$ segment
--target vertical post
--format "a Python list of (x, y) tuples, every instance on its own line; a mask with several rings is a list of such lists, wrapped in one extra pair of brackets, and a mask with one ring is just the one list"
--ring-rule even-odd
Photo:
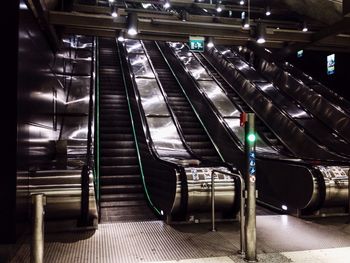
[(245, 238), (244, 234), (245, 218), (244, 212), (245, 206), (245, 200), (244, 196), (245, 188), (245, 183), (242, 177), (239, 177), (240, 183), (240, 189), (241, 187), (240, 196), (240, 249), (239, 253), (243, 255), (245, 252), (245, 248), (244, 250), (245, 244)]
[(216, 173), (212, 173), (211, 176), (211, 199), (212, 217), (211, 219), (212, 223), (212, 227), (211, 231), (215, 232), (216, 231), (215, 224), (215, 189), (214, 174)]
[(349, 220), (349, 224), (350, 222), (350, 168), (348, 171), (348, 206)]
[(256, 236), (256, 183), (255, 185), (256, 177), (255, 152), (256, 139), (255, 128), (255, 117), (254, 113), (247, 113), (246, 117), (247, 122), (245, 126), (245, 139), (246, 161), (246, 177), (247, 201), (245, 223), (245, 243), (246, 241), (245, 250), (246, 248), (245, 259), (248, 261), (257, 261)]
[(44, 249), (44, 212), (45, 198), (44, 194), (35, 194), (33, 195), (32, 196), (32, 208), (33, 206), (32, 215), (32, 232), (31, 253), (30, 262), (33, 263), (42, 263), (43, 261)]

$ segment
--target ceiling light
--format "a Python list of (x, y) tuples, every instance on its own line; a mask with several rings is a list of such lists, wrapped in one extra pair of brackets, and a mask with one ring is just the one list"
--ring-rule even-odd
[(114, 3), (114, 0), (109, 0), (107, 1), (111, 4)]
[(271, 14), (271, 10), (269, 6), (267, 6), (265, 10), (265, 14), (266, 16), (270, 16)]
[(119, 32), (118, 39), (118, 41), (123, 42), (125, 41), (124, 33), (121, 29)]
[(165, 1), (164, 5), (162, 6), (166, 9), (170, 8), (170, 2), (169, 1)]
[(127, 23), (128, 29), (127, 33), (132, 36), (137, 35), (138, 27), (138, 18), (137, 13), (129, 13), (127, 19)]
[(242, 28), (245, 29), (249, 29), (250, 27), (249, 21), (248, 17), (243, 17), (242, 22)]
[(308, 28), (306, 22), (303, 22), (302, 30), (303, 32), (307, 32), (308, 30)]
[(152, 4), (148, 3), (141, 3), (142, 7), (145, 9), (146, 9), (152, 6)]
[(115, 5), (112, 5), (111, 8), (111, 16), (115, 18), (116, 17), (118, 17), (117, 8)]
[(219, 14), (222, 10), (222, 8), (220, 4), (218, 3), (216, 6), (216, 10)]
[(266, 28), (264, 24), (259, 23), (257, 24), (256, 33), (256, 39), (257, 43), (262, 44), (266, 42)]
[(242, 0), (238, 3), (241, 5), (244, 5), (246, 3), (244, 2), (246, 1)]
[(188, 12), (184, 10), (182, 10), (180, 16), (181, 16), (181, 20), (183, 21), (187, 21), (188, 19)]
[(214, 38), (212, 37), (207, 37), (207, 47), (209, 48), (213, 48), (214, 46)]

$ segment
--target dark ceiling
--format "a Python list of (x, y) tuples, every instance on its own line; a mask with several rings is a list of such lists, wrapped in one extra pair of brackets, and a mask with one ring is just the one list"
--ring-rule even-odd
[[(302, 48), (306, 49), (350, 52), (350, 13), (349, 0), (345, 0), (342, 7), (342, 1), (316, 0), (245, 0), (243, 5), (240, 5), (240, 0), (221, 1), (222, 12), (216, 12), (217, 0), (170, 0), (171, 7), (167, 9), (162, 8), (165, 1), (142, 1), (138, 0), (122, 1), (115, 0), (114, 4), (118, 7), (118, 17), (111, 17), (111, 7), (109, 1), (82, 0), (74, 1), (64, 0), (60, 2), (56, 0), (28, 0), (27, 3), (37, 16), (47, 32), (52, 36), (68, 33), (102, 36), (116, 36), (120, 30), (125, 30), (127, 26), (127, 15), (132, 12), (138, 14), (138, 23), (139, 35), (129, 38), (175, 41), (187, 41), (190, 35), (212, 36), (218, 44), (244, 45), (255, 38), (256, 24), (261, 23), (265, 25), (267, 33), (265, 47), (281, 49), (286, 56), (291, 53)], [(241, 12), (249, 13), (250, 30), (242, 29)], [(306, 33), (300, 29), (305, 21), (309, 29)], [(271, 9), (271, 16), (265, 16), (265, 10), (268, 5)], [(181, 15), (184, 9), (187, 13), (186, 21), (182, 21)]]

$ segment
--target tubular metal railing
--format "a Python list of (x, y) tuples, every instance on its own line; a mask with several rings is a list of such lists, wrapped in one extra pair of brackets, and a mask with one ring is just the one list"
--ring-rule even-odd
[(89, 193), (90, 173), (93, 169), (93, 160), (92, 156), (93, 142), (93, 135), (92, 131), (94, 108), (94, 99), (93, 101), (94, 91), (94, 59), (95, 39), (93, 39), (92, 44), (91, 58), (90, 81), (89, 104), (88, 124), (87, 143), (87, 148), (85, 164), (83, 166), (81, 176), (82, 176), (81, 181), (81, 188), (82, 192), (81, 199), (81, 212), (79, 224), (81, 226), (87, 226), (90, 224), (89, 219)]
[(211, 201), (212, 213), (211, 217), (212, 221), (212, 231), (216, 231), (215, 224), (215, 182), (214, 177), (215, 173), (227, 175), (234, 178), (238, 179), (240, 184), (240, 249), (239, 253), (242, 254), (244, 253), (244, 220), (245, 199), (244, 197), (245, 185), (243, 177), (241, 175), (237, 174), (230, 173), (214, 169), (211, 173)]

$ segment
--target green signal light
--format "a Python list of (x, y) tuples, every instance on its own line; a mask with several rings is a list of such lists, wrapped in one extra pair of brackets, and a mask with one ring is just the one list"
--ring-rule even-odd
[(249, 134), (247, 138), (249, 142), (255, 142), (256, 140), (256, 135), (254, 134)]

